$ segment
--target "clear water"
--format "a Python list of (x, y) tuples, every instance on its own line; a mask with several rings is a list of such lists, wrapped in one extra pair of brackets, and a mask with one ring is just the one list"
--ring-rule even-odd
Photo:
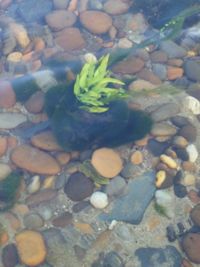
[[(196, 0), (184, 1), (158, 0), (117, 0), (47, 0), (43, 1), (35, 0), (1, 0), (0, 5), (0, 204), (0, 249), (1, 257), (0, 266), (76, 267), (114, 267), (123, 266), (128, 267), (181, 266), (182, 259), (187, 257), (179, 245), (186, 231), (200, 232), (198, 226), (194, 229), (194, 220), (190, 220), (190, 211), (199, 201), (199, 174), (198, 143), (200, 105), (199, 101), (200, 77), (199, 55), (200, 51), (200, 3)], [(86, 82), (80, 74), (86, 63), (97, 69), (103, 57), (110, 54), (106, 72), (97, 82), (87, 86), (94, 79), (91, 67)], [(158, 166), (160, 154), (168, 154), (175, 167)], [(96, 205), (104, 205), (96, 208), (90, 202), (91, 196), (97, 190), (105, 193)], [(159, 168), (164, 169), (167, 176), (159, 188), (158, 184), (163, 177), (155, 178)], [(182, 126), (193, 124), (189, 137), (180, 133)], [(110, 102), (110, 88), (122, 94)], [(187, 138), (178, 145), (173, 141), (176, 134)], [(103, 78), (112, 77), (123, 83), (109, 81), (102, 85)], [(175, 231), (175, 238), (171, 243), (167, 229)], [(182, 122), (171, 123), (177, 115), (185, 117)], [(183, 168), (184, 162), (193, 161), (191, 169)], [(191, 153), (185, 153), (185, 147), (195, 144)], [(189, 257), (194, 266), (200, 266), (193, 258)], [(163, 188), (160, 198), (155, 192)], [(181, 170), (181, 182), (176, 183)], [(78, 73), (83, 81), (77, 80)], [(80, 91), (76, 94), (76, 84)], [(196, 97), (191, 100), (188, 95)], [(136, 142), (142, 138), (144, 142)], [(184, 225), (183, 231), (179, 223)], [(199, 246), (193, 244), (193, 249)], [(95, 93), (88, 94), (88, 90)], [(147, 135), (148, 141), (143, 139)]]

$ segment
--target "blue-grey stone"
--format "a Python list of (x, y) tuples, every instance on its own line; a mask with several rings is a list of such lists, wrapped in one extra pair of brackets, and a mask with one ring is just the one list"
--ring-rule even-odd
[(52, 0), (44, 0), (40, 1), (36, 0), (26, 0), (18, 3), (18, 6), (17, 13), (25, 22), (29, 23), (36, 22), (40, 22), (44, 19), (45, 15), (49, 13), (53, 9), (53, 5)]
[(150, 248), (152, 247), (144, 248), (140, 248), (136, 250), (135, 254), (139, 259), (139, 260), (141, 263), (141, 267), (145, 267), (149, 266), (154, 267), (179, 267), (181, 266), (182, 258), (181, 254), (179, 252), (175, 247), (171, 246), (166, 246), (166, 248)]
[(127, 185), (124, 179), (120, 176), (116, 176), (115, 178), (111, 179), (110, 183), (106, 186), (105, 193), (109, 196), (118, 196), (123, 194), (125, 190)]
[(158, 64), (152, 64), (153, 71), (161, 80), (165, 80), (167, 77), (167, 70), (165, 65), (157, 63)]
[(180, 58), (184, 57), (187, 53), (185, 49), (178, 45), (174, 42), (170, 40), (166, 40), (161, 43), (160, 49), (166, 53), (169, 58)]
[(199, 61), (189, 60), (185, 62), (184, 66), (184, 70), (187, 77), (188, 78), (191, 80), (199, 82), (200, 80), (200, 66)]
[(118, 221), (122, 221), (133, 224), (139, 224), (143, 217), (145, 211), (153, 197), (156, 189), (154, 184), (155, 178), (155, 174), (152, 170), (152, 172), (147, 172), (140, 176), (129, 181), (128, 184), (127, 194), (119, 198), (115, 201), (113, 209), (110, 213), (104, 213), (100, 215), (100, 219), (108, 221), (116, 220)]
[(122, 171), (121, 170), (121, 174), (123, 177), (128, 179), (133, 178), (139, 173), (141, 172), (141, 170), (140, 166), (133, 164), (130, 162), (129, 162), (126, 164), (125, 165)]

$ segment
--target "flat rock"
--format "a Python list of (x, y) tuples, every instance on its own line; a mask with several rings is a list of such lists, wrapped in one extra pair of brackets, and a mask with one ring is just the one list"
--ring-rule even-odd
[(184, 251), (189, 259), (193, 262), (199, 264), (200, 262), (200, 234), (198, 233), (187, 233), (183, 238), (181, 243), (183, 251)]
[(175, 247), (171, 246), (167, 246), (164, 248), (154, 248), (150, 247), (146, 248), (140, 248), (135, 251), (135, 255), (139, 258), (139, 260), (141, 263), (141, 267), (145, 267), (149, 266), (154, 267), (163, 267), (167, 266), (172, 267), (181, 267), (182, 257), (180, 253)]
[(162, 42), (160, 47), (161, 51), (165, 52), (169, 58), (181, 58), (185, 56), (186, 56), (187, 53), (185, 49), (178, 45), (174, 42), (170, 40), (169, 40)]
[(129, 6), (128, 2), (124, 2), (123, 0), (110, 0), (106, 2), (103, 7), (106, 13), (108, 13), (112, 15), (119, 15), (127, 12), (129, 8)]
[(161, 79), (153, 72), (147, 68), (143, 68), (140, 72), (137, 73), (137, 77), (141, 79), (143, 79), (152, 83), (153, 84), (157, 85), (161, 85), (162, 83)]
[(116, 220), (118, 221), (122, 221), (133, 224), (139, 224), (143, 217), (145, 211), (153, 197), (156, 189), (154, 184), (155, 176), (155, 172), (147, 172), (141, 176), (129, 181), (128, 184), (128, 189), (126, 195), (116, 200), (113, 207), (112, 211), (106, 215), (105, 213), (100, 215), (100, 219), (108, 221)]
[(34, 94), (25, 102), (25, 106), (28, 112), (36, 114), (41, 112), (44, 106), (44, 93), (41, 91), (39, 91)]
[(176, 115), (180, 112), (180, 109), (178, 105), (174, 103), (169, 103), (165, 104), (161, 106), (151, 113), (151, 116), (154, 121), (157, 122), (164, 120), (166, 120)]
[(85, 11), (80, 14), (80, 21), (85, 28), (91, 32), (95, 34), (102, 34), (108, 32), (112, 25), (112, 18), (106, 13), (101, 11), (97, 11), (89, 10), (90, 11)]
[(0, 129), (12, 129), (27, 121), (27, 117), (24, 115), (20, 113), (9, 113), (5, 112), (7, 113), (0, 113)]
[(105, 191), (108, 196), (116, 196), (116, 197), (121, 195), (122, 194), (123, 194), (127, 187), (127, 185), (125, 181), (125, 179), (124, 179), (120, 176), (116, 176), (116, 177), (112, 179), (108, 185), (106, 187)]
[(154, 136), (170, 136), (176, 134), (177, 131), (175, 127), (167, 123), (161, 122), (163, 123), (155, 123), (152, 128), (151, 130), (151, 134)]
[(182, 116), (178, 115), (175, 116), (171, 118), (171, 122), (176, 126), (178, 127), (182, 127), (188, 125), (190, 123), (187, 117)]
[(53, 131), (47, 131), (40, 133), (32, 137), (31, 140), (32, 145), (33, 145), (38, 148), (48, 151), (61, 151), (62, 149), (58, 143), (57, 142), (52, 132)]
[(78, 50), (84, 48), (86, 44), (81, 33), (78, 28), (72, 27), (68, 27), (70, 28), (66, 28), (60, 31), (59, 32), (55, 39), (55, 42), (62, 48), (66, 51)]
[(76, 16), (73, 12), (66, 10), (57, 10), (50, 13), (46, 16), (46, 21), (48, 25), (51, 29), (56, 31), (61, 30), (67, 27), (70, 27), (74, 25), (76, 21)]
[(52, 224), (56, 227), (58, 227), (65, 228), (67, 225), (72, 224), (73, 216), (71, 213), (67, 212), (66, 212), (62, 214), (54, 219), (53, 218)]
[(26, 203), (30, 208), (35, 207), (42, 203), (48, 202), (49, 201), (53, 199), (57, 196), (57, 191), (55, 190), (50, 189), (47, 189), (40, 191), (37, 193), (31, 195), (26, 198)]
[(159, 50), (152, 52), (150, 55), (151, 61), (154, 63), (166, 63), (168, 59), (167, 54), (165, 52)]
[(107, 178), (112, 178), (119, 174), (123, 167), (123, 163), (122, 160), (119, 155), (115, 150), (108, 148), (101, 148), (96, 150), (95, 150), (93, 154), (92, 153), (91, 163), (98, 173)]
[(129, 58), (116, 64), (115, 65), (112, 70), (114, 73), (127, 74), (135, 74), (141, 70), (144, 66), (145, 63), (144, 62), (142, 59), (136, 57), (133, 57)]
[(53, 0), (54, 7), (57, 9), (66, 9), (70, 1), (71, 0)]
[(39, 214), (35, 213), (29, 213), (25, 215), (23, 219), (24, 226), (28, 229), (36, 229), (40, 228), (44, 226), (44, 221), (43, 219)]
[(11, 85), (8, 81), (0, 81), (0, 108), (10, 108), (15, 105), (16, 101), (16, 97), (13, 89)]
[(166, 149), (170, 147), (170, 142), (166, 141), (167, 142), (160, 142), (154, 139), (150, 139), (148, 143), (148, 148), (151, 153), (155, 156), (157, 157), (164, 153)]
[(153, 84), (150, 82), (140, 79), (137, 80), (132, 82), (129, 86), (129, 90), (136, 90), (149, 89), (151, 90), (156, 88), (157, 86)]
[(28, 145), (20, 145), (13, 150), (11, 155), (11, 159), (15, 165), (16, 164), (19, 167), (31, 172), (41, 174), (47, 174), (51, 175), (56, 174), (60, 172), (60, 167), (57, 162), (53, 157), (46, 153), (36, 148), (34, 148)]
[(187, 141), (191, 142), (195, 142), (197, 137), (197, 129), (195, 128), (196, 127), (190, 124), (187, 125), (183, 126), (179, 131), (178, 133), (179, 135), (184, 137)]

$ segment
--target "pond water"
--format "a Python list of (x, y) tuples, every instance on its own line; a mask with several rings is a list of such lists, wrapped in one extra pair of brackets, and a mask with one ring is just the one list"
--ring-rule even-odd
[(200, 93), (200, 1), (196, 0), (44, 0), (0, 0), (0, 221), (0, 266), (5, 267), (188, 267), (200, 266), (200, 179), (199, 175)]

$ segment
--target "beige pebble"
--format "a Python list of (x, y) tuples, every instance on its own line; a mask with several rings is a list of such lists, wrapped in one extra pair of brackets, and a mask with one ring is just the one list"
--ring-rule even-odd
[(22, 53), (18, 52), (14, 52), (10, 53), (7, 57), (7, 61), (15, 63), (20, 62), (22, 59), (22, 55), (23, 57)]
[(8, 26), (10, 26), (11, 32), (13, 32), (14, 35), (19, 45), (23, 48), (27, 47), (30, 42), (30, 40), (28, 36), (28, 34), (26, 30), (23, 25), (15, 23), (12, 23)]
[(163, 170), (161, 170), (157, 172), (156, 175), (156, 183), (155, 183), (157, 188), (160, 188), (161, 184), (162, 185), (166, 178), (166, 172)]
[(4, 179), (11, 173), (11, 169), (9, 165), (5, 163), (0, 163), (0, 181)]
[(176, 161), (170, 157), (166, 155), (162, 154), (160, 157), (160, 160), (164, 163), (170, 168), (174, 169), (178, 169), (176, 168), (178, 167)]
[(53, 188), (55, 183), (56, 177), (57, 176), (48, 176), (50, 177), (46, 177), (42, 186), (42, 189), (46, 189)]
[(196, 179), (196, 177), (192, 174), (189, 173), (187, 174), (183, 177), (183, 184), (186, 186), (190, 186), (195, 185)]
[(196, 171), (197, 167), (195, 164), (195, 163), (189, 161), (185, 161), (182, 163), (182, 167), (185, 171), (194, 172)]
[(173, 144), (176, 146), (180, 148), (185, 148), (188, 144), (188, 142), (184, 137), (180, 136), (175, 136), (173, 140)]
[(27, 190), (30, 194), (32, 194), (36, 192), (40, 189), (40, 176), (36, 175), (32, 177), (32, 182), (28, 185)]
[(56, 158), (60, 165), (65, 165), (70, 161), (71, 157), (70, 153), (62, 152), (58, 152), (58, 155), (57, 153)]
[(144, 159), (143, 156), (142, 152), (138, 151), (135, 151), (131, 156), (131, 162), (134, 164), (138, 165), (142, 163)]

